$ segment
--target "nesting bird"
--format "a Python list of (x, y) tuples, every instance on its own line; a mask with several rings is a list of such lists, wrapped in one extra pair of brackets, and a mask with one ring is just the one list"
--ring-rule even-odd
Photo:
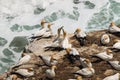
[(120, 33), (120, 28), (116, 26), (114, 22), (111, 22), (109, 28), (109, 32), (112, 33)]
[(116, 73), (116, 74), (109, 76), (103, 79), (104, 80), (120, 80), (120, 73)]
[(40, 55), (39, 57), (41, 57), (41, 58), (46, 65), (51, 66), (56, 65), (58, 61), (54, 58), (54, 54), (50, 56), (46, 56), (42, 55), (44, 56)]
[(120, 50), (120, 40), (116, 39), (114, 40), (115, 44), (114, 43), (112, 48), (119, 50)]
[(110, 65), (117, 70), (120, 70), (120, 66), (119, 61), (115, 60), (117, 61), (109, 61)]
[(78, 51), (74, 48), (66, 48), (66, 52), (68, 53), (68, 57), (70, 60), (72, 64), (73, 62), (74, 64), (75, 60), (80, 60), (80, 56)]
[(92, 64), (90, 60), (88, 59), (84, 59), (83, 61), (84, 65), (81, 65), (85, 68), (86, 67), (92, 67)]
[(106, 51), (96, 54), (92, 55), (94, 58), (94, 56), (106, 61), (108, 61), (113, 58), (113, 55), (111, 50), (109, 49), (106, 50)]
[(51, 69), (48, 69), (45, 71), (47, 78), (52, 79), (56, 76), (55, 69), (57, 69), (57, 67), (56, 66), (52, 66)]
[(108, 34), (103, 34), (101, 37), (100, 41), (102, 45), (106, 45), (110, 43), (110, 38)]
[(24, 77), (29, 77), (34, 75), (34, 71), (33, 68), (30, 68), (26, 69), (19, 69), (13, 72), (14, 73), (16, 73)]
[(77, 72), (74, 73), (76, 74), (81, 75), (85, 77), (91, 77), (95, 72), (94, 68), (90, 67), (85, 67), (87, 68), (82, 68), (82, 69), (77, 71)]
[(42, 36), (43, 36), (44, 32), (45, 33), (47, 29), (45, 26), (45, 23), (48, 23), (44, 20), (42, 20), (41, 23), (41, 29), (37, 32), (30, 38), (34, 39), (38, 38)]
[(84, 32), (79, 28), (77, 28), (75, 32), (74, 33), (74, 34), (76, 38), (80, 43), (81, 46), (85, 45), (86, 37), (87, 36), (85, 32)]

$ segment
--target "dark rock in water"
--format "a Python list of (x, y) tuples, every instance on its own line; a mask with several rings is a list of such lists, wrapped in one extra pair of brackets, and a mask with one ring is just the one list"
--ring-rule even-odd
[(28, 43), (27, 37), (26, 39), (24, 36), (18, 36), (14, 38), (10, 44), (9, 47), (16, 52), (21, 52)]
[(7, 40), (1, 37), (0, 38), (0, 46), (4, 46), (7, 42)]
[(34, 29), (42, 27), (38, 24), (32, 26), (33, 30)]
[(1, 58), (0, 60), (5, 63), (15, 62), (13, 60), (6, 58)]
[(73, 2), (76, 4), (78, 4), (82, 1), (78, 0), (73, 0)]
[(26, 25), (25, 26), (24, 24), (23, 29), (28, 30), (32, 30), (33, 28), (33, 27)]
[(67, 15), (69, 19), (78, 20), (79, 16), (80, 16), (79, 12), (75, 9), (74, 11), (73, 9), (73, 14), (67, 13)]
[(37, 8), (34, 10), (34, 14), (37, 15), (38, 15), (44, 11), (46, 10), (44, 9)]
[(45, 20), (49, 22), (52, 22), (64, 17), (65, 17), (65, 12), (62, 10), (58, 10), (57, 12), (53, 12), (53, 13), (49, 15), (44, 17)]
[(14, 24), (10, 29), (11, 29), (11, 31), (16, 32), (20, 32), (24, 29), (21, 28), (23, 27), (17, 24)]
[(6, 47), (3, 51), (3, 54), (7, 57), (12, 58), (10, 57), (14, 57), (14, 55), (12, 51), (11, 51), (7, 48)]
[(91, 1), (86, 1), (84, 4), (86, 8), (91, 9), (93, 9), (95, 6), (95, 4), (90, 2)]

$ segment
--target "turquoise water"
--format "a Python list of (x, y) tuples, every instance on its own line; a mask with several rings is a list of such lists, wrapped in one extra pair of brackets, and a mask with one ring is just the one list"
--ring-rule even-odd
[(20, 0), (0, 0), (0, 34), (1, 32), (0, 39), (0, 73), (2, 73), (6, 71), (10, 66), (18, 61), (20, 57), (20, 55), (24, 47), (25, 46), (29, 43), (27, 37), (25, 36), (30, 36), (34, 33), (42, 26), (38, 25), (40, 24), (40, 20), (43, 19), (47, 20), (47, 21), (55, 23), (52, 28), (55, 35), (56, 33), (56, 29), (62, 26), (62, 25), (66, 27), (65, 28), (69, 33), (73, 33), (76, 28), (79, 27), (83, 29), (83, 30), (87, 32), (96, 30), (107, 29), (111, 21), (115, 21), (116, 25), (120, 24), (120, 1), (116, 0), (70, 0), (24, 0), (18, 1)]

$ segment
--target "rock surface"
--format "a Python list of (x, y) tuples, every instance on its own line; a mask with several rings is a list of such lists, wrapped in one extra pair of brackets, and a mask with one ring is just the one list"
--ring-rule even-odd
[[(113, 73), (112, 74), (119, 72), (120, 74), (120, 71), (118, 71), (114, 69), (105, 61), (98, 61), (97, 62), (98, 58), (92, 58), (90, 55), (105, 51), (105, 49), (110, 48), (111, 48), (113, 44), (113, 40), (116, 39), (120, 39), (119, 36), (116, 36), (107, 32), (106, 30), (102, 30), (100, 31), (96, 31), (87, 33), (87, 40), (85, 46), (80, 46), (78, 41), (70, 34), (68, 35), (70, 40), (72, 40), (72, 47), (76, 48), (79, 52), (81, 57), (89, 58), (92, 63), (94, 70), (95, 68), (95, 73), (92, 77), (88, 78), (84, 78), (83, 76), (83, 80), (96, 80), (97, 77), (102, 78), (102, 79), (106, 77), (109, 73), (110, 72), (106, 70), (112, 70)], [(50, 48), (46, 48), (47, 46), (51, 46), (50, 45), (55, 38), (57, 36), (54, 36), (54, 37), (46, 39), (46, 38), (38, 40), (39, 41), (34, 41), (26, 47), (28, 49), (38, 56), (41, 55), (50, 55), (55, 54), (55, 58), (59, 60), (58, 61), (56, 72), (56, 78), (55, 76), (54, 80), (66, 80), (71, 78), (75, 78), (74, 74), (73, 73), (77, 71), (79, 68), (79, 62), (76, 61), (74, 64), (71, 64), (67, 57), (64, 55), (66, 55), (66, 51), (64, 50), (57, 50)], [(45, 70), (51, 67), (45, 66), (39, 66), (34, 64), (30, 65), (31, 64), (27, 65), (28, 64), (24, 65), (23, 65), (17, 68), (32, 67), (34, 68), (35, 74), (33, 77), (26, 78), (23, 80), (48, 80), (50, 79), (46, 79)], [(102, 34), (107, 33), (108, 33), (110, 37), (111, 41), (110, 44), (106, 45), (107, 46), (102, 46), (100, 43), (100, 38)], [(120, 61), (120, 52), (113, 52), (114, 54), (114, 56), (113, 60), (117, 60)], [(20, 76), (18, 77), (20, 78), (16, 80), (22, 80), (24, 79)], [(11, 70), (14, 71), (14, 70), (15, 69)], [(10, 71), (10, 73), (9, 76), (11, 73)], [(41, 59), (39, 60), (41, 61)], [(39, 63), (41, 64), (41, 62)]]

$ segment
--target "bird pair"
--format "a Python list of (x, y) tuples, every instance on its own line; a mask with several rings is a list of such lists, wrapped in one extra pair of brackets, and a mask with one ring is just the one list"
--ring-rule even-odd
[[(54, 23), (50, 23), (49, 21), (49, 23), (44, 20), (42, 20), (41, 23), (41, 29), (37, 32), (34, 34), (33, 35), (31, 38), (34, 39), (38, 39), (42, 37), (47, 38), (52, 36), (53, 35), (51, 27), (53, 24)], [(46, 29), (45, 24), (48, 23), (48, 25)]]

